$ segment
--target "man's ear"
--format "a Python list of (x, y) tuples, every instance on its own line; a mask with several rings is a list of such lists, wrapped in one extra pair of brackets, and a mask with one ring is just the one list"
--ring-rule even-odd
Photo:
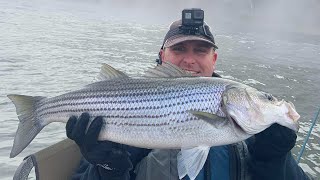
[(164, 49), (160, 49), (159, 53), (159, 57), (163, 62), (163, 59)]
[(215, 71), (215, 65), (217, 60), (217, 56), (218, 56), (216, 51), (214, 51), (213, 60), (212, 58), (213, 64), (213, 68)]
[(214, 51), (213, 60), (214, 65), (215, 64), (217, 59), (218, 54), (216, 53), (218, 52)]

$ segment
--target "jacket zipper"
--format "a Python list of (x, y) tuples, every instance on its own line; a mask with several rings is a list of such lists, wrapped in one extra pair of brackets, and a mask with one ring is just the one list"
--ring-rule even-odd
[(229, 162), (230, 166), (229, 173), (230, 180), (241, 180), (241, 164), (239, 152), (237, 147), (235, 147), (237, 146), (232, 144), (228, 146), (229, 148)]

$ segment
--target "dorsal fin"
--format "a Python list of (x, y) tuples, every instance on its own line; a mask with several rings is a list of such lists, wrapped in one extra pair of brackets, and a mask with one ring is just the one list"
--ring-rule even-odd
[(151, 68), (149, 69), (145, 72), (144, 77), (153, 78), (160, 78), (158, 77), (169, 78), (186, 77), (193, 77), (191, 73), (187, 72), (175, 65), (171, 63), (167, 62), (164, 62), (160, 65), (155, 66), (157, 67)]
[(100, 70), (99, 74), (97, 78), (100, 81), (109, 80), (121, 78), (128, 78), (129, 76), (125, 74), (125, 73), (118, 70), (117, 70), (111, 66), (107, 64), (103, 63)]

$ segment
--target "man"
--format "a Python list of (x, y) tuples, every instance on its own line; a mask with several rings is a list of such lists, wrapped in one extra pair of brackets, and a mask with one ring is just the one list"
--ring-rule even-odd
[[(73, 179), (146, 179), (178, 179), (176, 157), (179, 150), (152, 150), (137, 148), (106, 141), (102, 142), (96, 140), (102, 125), (102, 117), (95, 118), (85, 134), (90, 115), (85, 113), (78, 118), (71, 117), (66, 126), (67, 132), (67, 136), (78, 144), (84, 157), (77, 172), (73, 177)], [(294, 147), (296, 139), (296, 134), (291, 130), (278, 124), (274, 124), (269, 128), (246, 141), (235, 144), (215, 147), (211, 148), (204, 167), (200, 172), (196, 179), (210, 179), (214, 180), (229, 179), (260, 179), (258, 180), (269, 179), (275, 180), (286, 179), (290, 180), (299, 179), (309, 179), (302, 170), (292, 158), (290, 150)], [(214, 72), (217, 58), (216, 45), (212, 34), (208, 25), (205, 23), (195, 32), (190, 32), (190, 28), (183, 29), (183, 22), (179, 20), (172, 23), (160, 50), (158, 63), (165, 62), (170, 62), (191, 73), (195, 76), (208, 76), (221, 77)]]

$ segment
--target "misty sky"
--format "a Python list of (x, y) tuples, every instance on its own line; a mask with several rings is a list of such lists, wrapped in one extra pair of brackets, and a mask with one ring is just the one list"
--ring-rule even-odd
[[(120, 18), (131, 18), (136, 21), (150, 23), (154, 21), (157, 23), (166, 23), (180, 17), (182, 9), (194, 7), (205, 9), (205, 17), (207, 22), (212, 25), (223, 26), (231, 25), (240, 28), (244, 28), (246, 27), (278, 31), (304, 32), (314, 34), (320, 34), (320, 0), (236, 0), (193, 0), (189, 1), (183, 0), (163, 0), (159, 1), (141, 0), (124, 0), (120, 1), (116, 0), (96, 0), (94, 3), (98, 4), (107, 11)], [(115, 9), (119, 10), (113, 12)]]

